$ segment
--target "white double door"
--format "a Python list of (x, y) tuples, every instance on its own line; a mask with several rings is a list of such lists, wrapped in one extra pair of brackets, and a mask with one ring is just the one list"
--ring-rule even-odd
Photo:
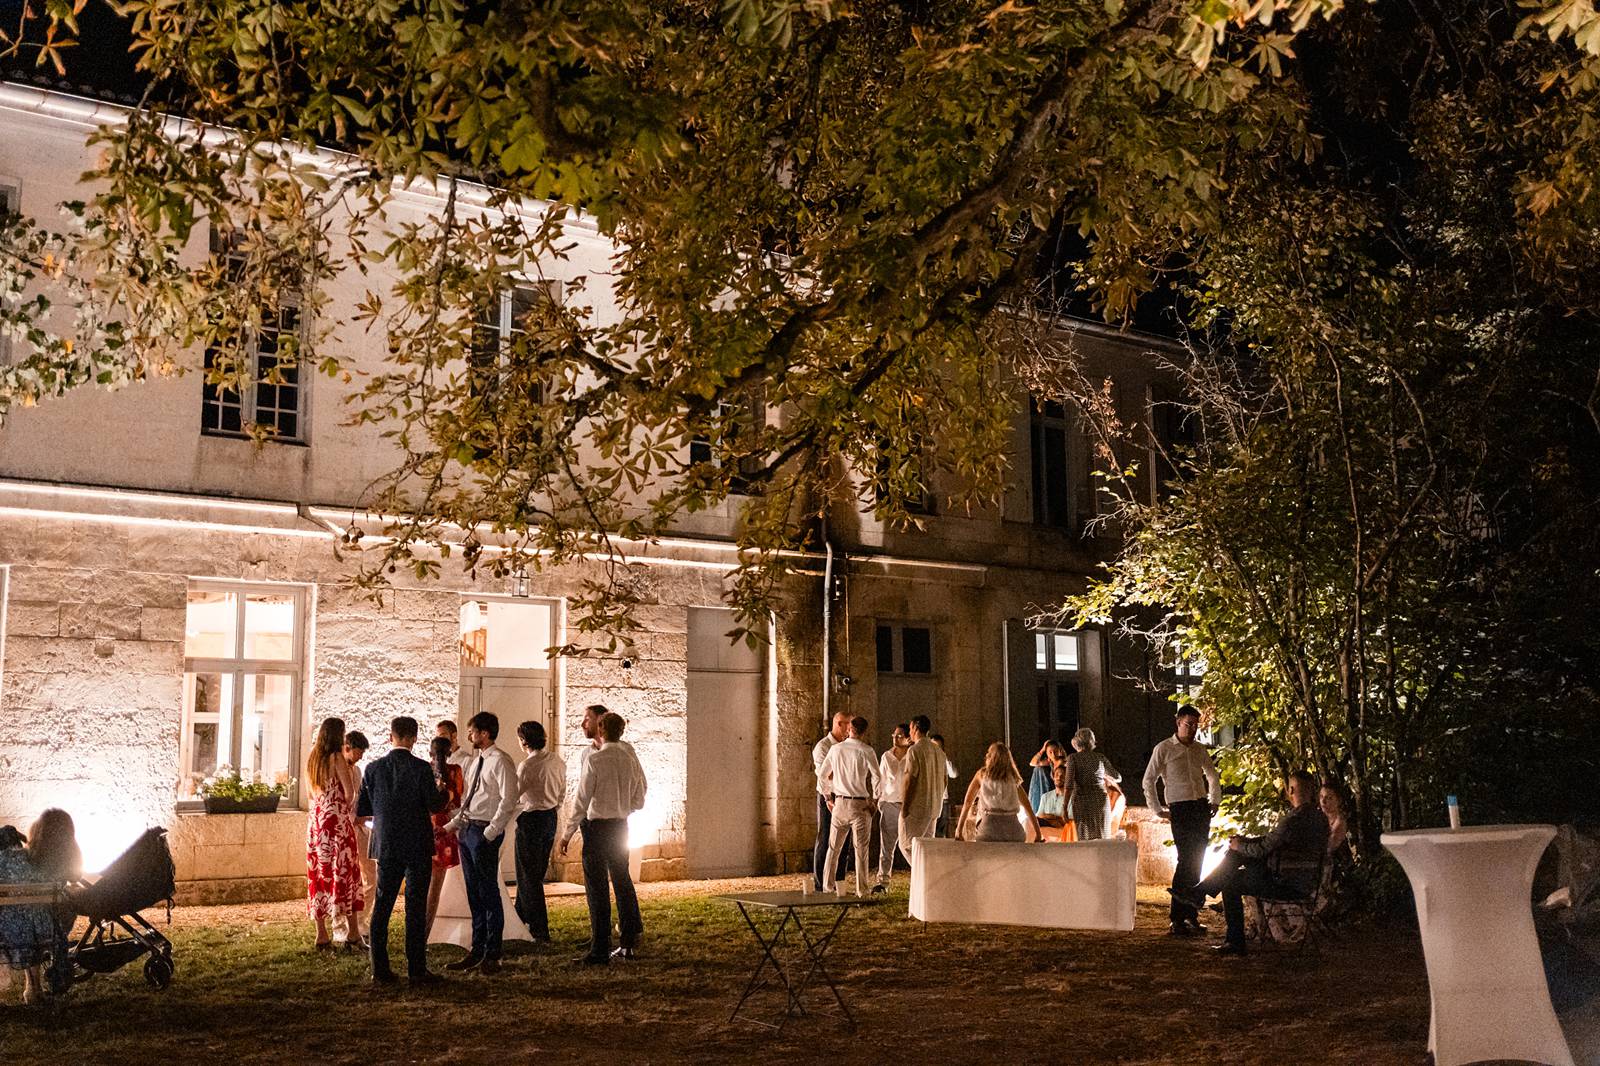
[[(457, 725), (464, 740), (467, 722), (477, 713), (485, 711), (495, 714), (500, 724), (496, 745), (510, 756), (514, 765), (524, 758), (517, 736), (517, 726), (524, 721), (537, 721), (544, 726), (551, 745), (556, 740), (550, 671), (492, 669), (463, 665), (460, 683)], [(501, 872), (507, 882), (515, 879), (514, 845), (515, 825), (514, 818), (508, 827), (501, 846)], [(474, 763), (469, 761), (464, 765), (465, 788), (470, 788)]]

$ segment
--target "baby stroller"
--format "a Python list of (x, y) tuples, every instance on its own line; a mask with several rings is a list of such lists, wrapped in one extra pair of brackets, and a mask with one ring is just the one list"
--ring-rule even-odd
[(176, 871), (163, 828), (150, 828), (103, 872), (98, 881), (69, 891), (71, 907), (87, 919), (87, 927), (70, 951), (75, 981), (112, 972), (148, 954), (144, 967), (145, 980), (156, 990), (166, 989), (175, 970), (171, 942), (137, 912), (165, 901), (170, 919)]

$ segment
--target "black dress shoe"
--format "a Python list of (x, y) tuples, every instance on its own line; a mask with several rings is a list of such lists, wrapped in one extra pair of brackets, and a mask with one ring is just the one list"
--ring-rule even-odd
[(1248, 955), (1248, 949), (1244, 943), (1230, 940), (1216, 946), (1212, 950), (1216, 955), (1226, 957), (1238, 956), (1242, 957)]
[(617, 960), (633, 960), (637, 958), (635, 949), (631, 947), (624, 947), (620, 946), (611, 952), (610, 958)]
[(609, 957), (586, 954), (573, 960), (574, 965), (580, 965), (603, 966), (609, 965)]
[(444, 969), (451, 972), (465, 972), (478, 967), (484, 960), (482, 956), (470, 953), (461, 960), (445, 965)]
[(1182, 920), (1172, 922), (1169, 928), (1169, 935), (1174, 937), (1191, 938), (1203, 935), (1203, 930)]
[(485, 957), (477, 967), (479, 973), (485, 975), (492, 975), (498, 973), (502, 967), (500, 959), (491, 957)]
[(445, 983), (445, 977), (430, 970), (408, 976), (408, 981), (411, 986), (415, 987), (439, 985)]
[(398, 981), (398, 976), (391, 970), (386, 969), (382, 970), (374, 970), (371, 975), (371, 983), (376, 986), (387, 986), (396, 984)]

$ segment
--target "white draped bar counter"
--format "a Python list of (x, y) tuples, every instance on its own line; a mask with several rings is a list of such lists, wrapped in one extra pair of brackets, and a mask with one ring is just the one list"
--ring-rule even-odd
[(910, 916), (923, 921), (1131, 931), (1134, 926), (1138, 848), (1132, 841), (1118, 840), (1036, 844), (964, 841), (923, 837), (913, 841)]
[(1382, 842), (1400, 862), (1413, 886), (1428, 976), (1432, 1009), (1429, 1045), (1437, 1066), (1458, 1066), (1490, 1060), (1525, 1060), (1555, 1066), (1573, 1066), (1573, 1059), (1551, 1003), (1532, 917), (1531, 889), (1538, 862), (1557, 831), (1550, 825), (1504, 825), (1384, 833)]

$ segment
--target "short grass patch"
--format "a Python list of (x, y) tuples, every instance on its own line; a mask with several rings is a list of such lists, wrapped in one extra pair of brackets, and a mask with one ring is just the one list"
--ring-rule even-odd
[[(500, 975), (459, 977), (431, 989), (372, 988), (362, 955), (317, 956), (301, 903), (178, 910), (171, 930), (178, 973), (165, 993), (148, 989), (137, 965), (81, 985), (49, 1015), (17, 1006), (18, 985), (0, 995), (5, 1060), (20, 1063), (224, 1063), (528, 1061), (551, 1054), (563, 1062), (627, 1063), (792, 1061), (977, 1063), (1272, 1063), (1307, 1061), (1424, 1065), (1428, 1010), (1426, 981), (1415, 933), (1354, 929), (1301, 958), (1265, 950), (1244, 960), (1215, 960), (1205, 942), (1170, 939), (1164, 935), (1164, 895), (1142, 891), (1137, 929), (1130, 934), (923, 925), (907, 918), (904, 879), (884, 904), (849, 916), (827, 960), (860, 1024), (847, 1030), (820, 990), (809, 999), (813, 1014), (791, 1020), (779, 1035), (727, 1017), (759, 954), (735, 907), (711, 896), (739, 888), (793, 887), (790, 879), (648, 885), (641, 891), (646, 932), (640, 959), (599, 969), (573, 965), (588, 937), (582, 897), (552, 900), (553, 949), (512, 946)], [(436, 947), (429, 952), (434, 967), (460, 956), (459, 949)], [(770, 991), (756, 1010), (776, 1011), (781, 1001)], [(403, 958), (397, 921), (392, 949), (398, 969)]]

